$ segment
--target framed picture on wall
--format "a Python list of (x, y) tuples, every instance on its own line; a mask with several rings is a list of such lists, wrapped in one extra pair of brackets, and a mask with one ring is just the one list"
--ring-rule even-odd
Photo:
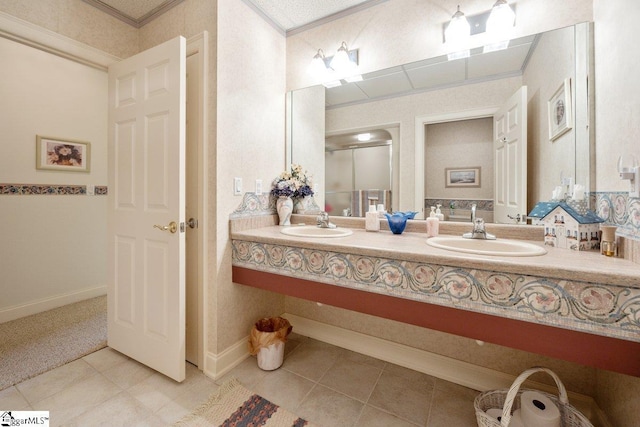
[(571, 94), (571, 80), (567, 78), (549, 100), (548, 106), (549, 138), (552, 142), (571, 129), (573, 125), (572, 121)]
[(481, 187), (481, 167), (468, 167), (466, 168), (445, 168), (445, 188), (466, 187)]
[(36, 168), (43, 170), (53, 170), (69, 172), (90, 172), (90, 143), (87, 142), (56, 138), (37, 135), (36, 140)]

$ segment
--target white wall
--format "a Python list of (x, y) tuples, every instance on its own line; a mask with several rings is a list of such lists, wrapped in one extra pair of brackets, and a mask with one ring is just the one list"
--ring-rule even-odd
[[(527, 129), (528, 157), (528, 203), (530, 210), (538, 201), (550, 199), (553, 189), (560, 184), (560, 175), (551, 175), (549, 171), (562, 171), (564, 177), (574, 177), (576, 160), (575, 139), (575, 52), (574, 48), (575, 40), (574, 27), (569, 27), (546, 33), (541, 38), (527, 65), (523, 78), (523, 84), (527, 86), (528, 104), (528, 125)], [(548, 101), (566, 78), (571, 78), (572, 109), (574, 120), (574, 128), (551, 142), (548, 133)], [(582, 185), (589, 184), (582, 181)]]
[(614, 1), (594, 0), (595, 25), (596, 139), (596, 187), (598, 191), (628, 191), (630, 181), (622, 181), (617, 172), (617, 161), (619, 156), (632, 154), (640, 161), (640, 128), (637, 121), (640, 116), (640, 81), (637, 74), (640, 46), (637, 42), (638, 32), (638, 20), (640, 20), (640, 2), (633, 0), (620, 0)]
[[(493, 137), (493, 119), (490, 117), (478, 119), (466, 120), (426, 125), (425, 138), (425, 198), (464, 199), (493, 199), (494, 195)], [(445, 188), (445, 170), (449, 167), (481, 167), (481, 187)]]
[[(106, 185), (107, 77), (106, 73), (0, 37), (0, 56), (3, 60), (0, 69), (0, 115), (2, 122), (0, 149), (5, 154), (0, 157), (0, 183), (47, 185)], [(0, 195), (0, 232), (3, 255), (0, 259), (0, 321), (6, 320), (105, 292), (106, 274), (106, 196), (66, 195)], [(91, 171), (87, 173), (35, 170), (36, 134), (91, 142)]]

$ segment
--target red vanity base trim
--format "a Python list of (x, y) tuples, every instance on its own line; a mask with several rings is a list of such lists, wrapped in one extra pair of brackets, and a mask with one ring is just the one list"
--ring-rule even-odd
[(234, 282), (282, 294), (398, 321), (448, 333), (573, 362), (584, 365), (640, 377), (640, 343), (496, 316), (348, 288), (233, 266), (232, 271)]

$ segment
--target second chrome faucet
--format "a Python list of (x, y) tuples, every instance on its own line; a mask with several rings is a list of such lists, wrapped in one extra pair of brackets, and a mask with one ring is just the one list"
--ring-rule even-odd
[(496, 236), (492, 234), (486, 232), (485, 227), (485, 223), (483, 219), (476, 217), (476, 212), (477, 206), (474, 202), (471, 207), (471, 221), (473, 225), (472, 232), (464, 233), (462, 237), (472, 239), (476, 239), (495, 240)]

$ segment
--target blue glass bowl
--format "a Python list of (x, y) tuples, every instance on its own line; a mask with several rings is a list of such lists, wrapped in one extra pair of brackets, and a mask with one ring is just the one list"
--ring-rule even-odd
[(406, 226), (408, 217), (403, 213), (397, 212), (391, 215), (387, 213), (386, 216), (388, 221), (389, 227), (393, 234), (401, 234), (404, 230)]

